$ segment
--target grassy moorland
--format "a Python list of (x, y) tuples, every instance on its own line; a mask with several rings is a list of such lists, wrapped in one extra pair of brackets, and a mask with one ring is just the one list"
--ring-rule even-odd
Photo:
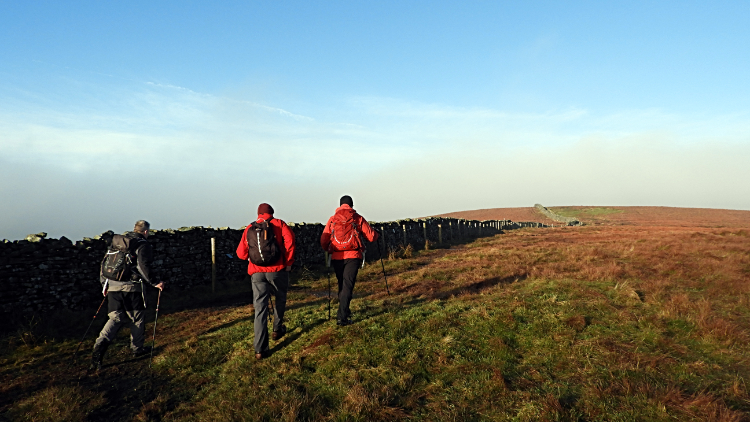
[[(586, 226), (572, 228), (524, 229), (447, 248), (398, 252), (385, 262), (391, 295), (386, 294), (379, 262), (361, 271), (353, 307), (356, 324), (341, 329), (327, 319), (326, 276), (320, 269), (297, 272), (289, 304), (287, 336), (271, 344), (273, 356), (260, 362), (254, 360), (252, 346), (253, 313), (246, 286), (238, 285), (218, 296), (196, 294), (178, 299), (165, 294), (159, 322), (158, 347), (151, 371), (147, 359), (132, 360), (126, 352), (127, 329), (106, 359), (107, 366), (98, 374), (86, 374), (84, 362), (70, 366), (70, 357), (78, 342), (72, 326), (51, 331), (49, 322), (29, 325), (3, 340), (0, 358), (0, 416), (12, 420), (174, 420), (197, 421), (287, 420), (416, 420), (721, 421), (750, 420), (750, 230), (737, 228)], [(88, 321), (81, 319), (75, 328), (81, 331)]]

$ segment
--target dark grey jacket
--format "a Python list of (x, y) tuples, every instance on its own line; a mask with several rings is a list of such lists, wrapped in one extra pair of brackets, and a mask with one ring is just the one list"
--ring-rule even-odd
[(157, 285), (151, 266), (153, 258), (153, 253), (152, 248), (145, 237), (141, 233), (133, 232), (129, 232), (123, 235), (114, 235), (128, 238), (129, 242), (129, 252), (136, 257), (136, 263), (130, 267), (131, 269), (130, 273), (123, 281), (112, 280), (107, 278), (100, 274), (100, 282), (103, 287), (107, 284), (107, 290), (111, 292), (117, 291), (130, 292), (142, 292), (142, 282), (145, 282), (153, 286)]

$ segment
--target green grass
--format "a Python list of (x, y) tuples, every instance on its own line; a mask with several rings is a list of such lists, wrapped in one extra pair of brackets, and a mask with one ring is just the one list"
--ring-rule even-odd
[[(576, 263), (584, 262), (595, 269), (609, 265), (607, 259), (635, 267), (655, 252), (676, 254), (681, 240), (675, 238), (672, 249), (658, 245), (636, 257), (627, 240), (610, 250), (595, 249), (592, 255), (576, 255), (568, 243), (540, 246), (534, 230), (521, 230), (512, 235), (480, 240), (461, 249), (412, 252), (409, 257), (385, 261), (392, 295), (386, 295), (379, 262), (361, 269), (352, 304), (356, 324), (339, 329), (328, 317), (327, 300), (319, 295), (327, 289), (328, 277), (320, 268), (297, 273), (287, 315), (288, 335), (271, 344), (273, 355), (259, 362), (253, 358), (253, 312), (249, 306), (213, 305), (196, 294), (159, 318), (160, 347), (149, 373), (145, 361), (119, 363), (123, 353), (114, 351), (102, 375), (65, 374), (64, 360), (76, 346), (78, 340), (65, 337), (31, 347), (18, 340), (2, 349), (2, 377), (7, 381), (14, 375), (17, 383), (2, 392), (15, 394), (16, 400), (2, 409), (6, 417), (23, 420), (93, 420), (115, 407), (129, 408), (110, 420), (183, 420), (187, 421), (306, 420), (362, 421), (379, 420), (603, 421), (748, 420), (750, 401), (746, 385), (750, 372), (750, 348), (741, 331), (750, 325), (750, 310), (741, 306), (746, 290), (720, 298), (709, 297), (710, 284), (733, 278), (732, 274), (703, 269), (704, 281), (682, 281), (662, 287), (659, 273), (652, 279), (640, 279), (626, 269), (617, 277), (600, 276), (582, 277)], [(18, 382), (46, 369), (55, 374), (47, 383)], [(134, 393), (119, 392), (115, 401), (112, 384), (131, 381)], [(224, 303), (248, 293), (237, 287), (222, 298)], [(737, 251), (732, 265), (745, 269), (748, 260)], [(558, 268), (552, 277), (540, 269), (544, 265)], [(672, 271), (676, 281), (686, 279), (686, 273)], [(127, 330), (122, 330), (120, 348), (127, 343)], [(580, 241), (580, 250), (591, 247)]]

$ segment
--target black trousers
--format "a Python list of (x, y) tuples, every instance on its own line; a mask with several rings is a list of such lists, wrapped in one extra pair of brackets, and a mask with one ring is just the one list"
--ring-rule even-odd
[(331, 263), (334, 269), (338, 282), (338, 288), (339, 306), (337, 314), (337, 321), (344, 321), (351, 318), (350, 304), (359, 268), (363, 259), (345, 259), (343, 260), (332, 260)]

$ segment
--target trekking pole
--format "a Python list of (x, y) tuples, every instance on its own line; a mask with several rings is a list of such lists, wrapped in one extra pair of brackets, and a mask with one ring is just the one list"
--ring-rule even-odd
[(386, 272), (384, 266), (382, 254), (382, 251), (379, 243), (379, 239), (376, 243), (377, 243), (383, 273), (386, 287), (387, 290), (387, 294), (390, 295), (389, 288), (388, 288)]
[(328, 277), (328, 320), (330, 320), (331, 316), (331, 291), (330, 262), (330, 258), (329, 260), (330, 255), (326, 252), (326, 267), (328, 267), (327, 275)]
[(160, 288), (159, 290), (156, 308), (156, 313), (155, 317), (153, 334), (151, 351), (150, 355), (150, 359), (149, 368), (151, 368), (153, 360), (153, 353), (155, 346), (155, 337), (158, 318), (159, 306), (160, 302), (160, 298), (162, 290)]
[(93, 324), (106, 299), (106, 294), (102, 301), (93, 317), (91, 322), (78, 345), (78, 346), (73, 356), (73, 361), (75, 362), (77, 355), (78, 352), (86, 336)]

